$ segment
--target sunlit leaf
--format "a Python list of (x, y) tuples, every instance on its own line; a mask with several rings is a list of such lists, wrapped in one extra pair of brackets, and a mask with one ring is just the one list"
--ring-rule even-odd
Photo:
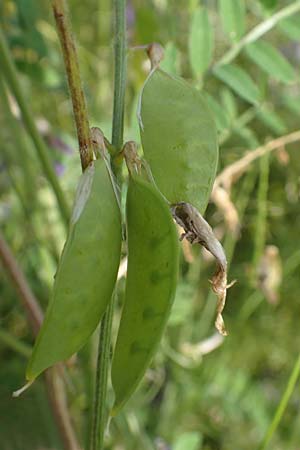
[(236, 65), (232, 64), (227, 64), (215, 68), (214, 71), (215, 76), (232, 88), (239, 96), (243, 98), (249, 102), (254, 104), (258, 104), (260, 100), (260, 94), (259, 90), (257, 86), (246, 72), (242, 69)]
[(200, 77), (206, 70), (209, 66), (212, 58), (213, 48), (213, 30), (210, 23), (207, 11), (205, 8), (197, 8), (191, 19), (189, 39), (189, 58), (192, 70), (196, 77)]
[(247, 54), (252, 61), (254, 62), (263, 70), (273, 78), (285, 83), (289, 83), (295, 81), (296, 75), (293, 67), (283, 55), (274, 47), (268, 42), (261, 40), (247, 46), (246, 49)]
[(219, 10), (224, 30), (229, 36), (232, 41), (238, 40), (244, 34), (245, 30), (245, 12), (246, 14), (245, 4), (244, 0), (219, 0)]
[(177, 438), (177, 439), (173, 448), (175, 450), (198, 450), (200, 447), (202, 441), (202, 437), (200, 433), (196, 432), (187, 432), (182, 434)]

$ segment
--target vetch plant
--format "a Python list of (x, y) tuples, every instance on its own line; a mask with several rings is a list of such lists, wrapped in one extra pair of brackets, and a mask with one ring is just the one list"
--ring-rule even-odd
[[(194, 88), (178, 77), (173, 77), (160, 69), (159, 64), (164, 55), (160, 45), (153, 44), (148, 47), (152, 68), (142, 89), (138, 111), (145, 162), (138, 156), (135, 144), (129, 141), (121, 150), (112, 147), (99, 129), (93, 129), (87, 133), (88, 138), (79, 139), (82, 157), (83, 174), (78, 186), (67, 239), (60, 260), (54, 282), (53, 295), (26, 371), (29, 384), (46, 368), (69, 357), (83, 346), (97, 326), (111, 301), (117, 275), (121, 249), (121, 217), (119, 208), (120, 190), (118, 185), (120, 166), (125, 158), (129, 173), (129, 181), (126, 204), (126, 228), (128, 255), (128, 271), (124, 304), (112, 365), (112, 381), (116, 399), (111, 415), (116, 414), (132, 394), (143, 376), (160, 341), (175, 294), (179, 261), (178, 256), (178, 235), (172, 215), (185, 232), (182, 237), (205, 246), (218, 259), (218, 269), (212, 281), (213, 287), (219, 298), (216, 327), (222, 334), (227, 335), (221, 314), (225, 304), (227, 284), (227, 265), (223, 248), (214, 236), (210, 227), (200, 214), (205, 211), (214, 181), (218, 159), (217, 133), (214, 121), (202, 95)], [(77, 92), (78, 82), (69, 63), (69, 76), (71, 93)], [(93, 160), (88, 163), (86, 148), (88, 141), (93, 148)], [(54, 11), (59, 24), (61, 36), (64, 23), (55, 5)], [(100, 425), (103, 430), (105, 414), (95, 424), (94, 435)], [(82, 98), (74, 95), (75, 108), (81, 107)], [(91, 446), (97, 448), (98, 440), (96, 435)], [(65, 55), (70, 59), (69, 47), (65, 45)], [(77, 128), (81, 123), (76, 109)]]
[[(253, 137), (247, 126), (255, 117), (274, 129), (282, 131), (281, 123), (268, 103), (263, 103), (262, 93), (249, 74), (233, 59), (241, 53), (279, 82), (287, 84), (295, 82), (296, 74), (276, 48), (260, 39), (268, 30), (300, 9), (299, 1), (275, 14), (273, 21), (267, 18), (245, 35), (245, 9), (242, 2), (224, 2), (220, 2), (220, 17), (232, 43), (231, 48), (212, 65), (214, 35), (206, 6), (196, 7), (189, 40), (190, 66), (197, 80), (193, 83), (162, 69), (163, 49), (159, 44), (145, 45), (152, 66), (140, 89), (137, 113), (142, 149), (133, 141), (123, 142), (126, 76), (126, 53), (125, 0), (114, 0), (115, 24), (115, 52), (114, 101), (111, 142), (100, 129), (90, 127), (74, 42), (64, 0), (51, 0), (63, 52), (77, 132), (82, 169), (64, 248), (56, 272), (51, 299), (25, 374), (29, 384), (45, 370), (55, 364), (64, 361), (81, 349), (100, 323), (99, 343), (90, 444), (90, 450), (103, 449), (104, 434), (109, 418), (117, 415), (136, 390), (159, 346), (173, 303), (178, 282), (179, 241), (204, 246), (215, 257), (217, 269), (211, 280), (212, 290), (217, 297), (216, 329), (224, 336), (228, 334), (222, 316), (228, 287), (227, 272), (238, 236), (241, 217), (244, 213), (256, 177), (251, 176), (248, 193), (239, 208), (231, 199), (231, 187), (255, 159), (300, 139), (299, 130), (268, 142), (227, 167), (215, 178), (219, 161), (218, 141), (224, 142), (233, 134), (241, 135), (253, 144)], [(46, 153), (19, 89), (0, 33), (0, 51), (7, 76), (11, 77), (13, 90), (49, 182), (56, 196), (64, 221), (68, 222), (68, 209)], [(228, 230), (235, 232), (226, 236), (224, 247), (229, 249), (228, 262), (223, 248), (204, 216), (210, 197), (224, 215)], [(112, 322), (116, 297), (118, 292), (117, 275), (121, 255), (127, 256), (128, 264), (124, 300), (116, 335), (112, 337)], [(227, 84), (222, 98), (224, 108), (201, 88), (206, 70), (216, 82)], [(265, 246), (267, 191), (265, 190), (261, 218), (264, 225), (253, 261), (258, 262)], [(238, 110), (231, 90), (241, 98), (244, 106), (248, 103), (252, 106), (237, 118)], [(110, 374), (114, 393), (114, 401), (107, 397)], [(123, 200), (127, 205), (124, 219), (120, 207)], [(269, 61), (279, 70), (265, 70)], [(202, 59), (198, 53), (197, 39), (201, 40)], [(209, 46), (204, 45), (204, 33), (209, 37)], [(214, 304), (204, 319), (214, 314)], [(295, 376), (299, 374), (299, 361)]]

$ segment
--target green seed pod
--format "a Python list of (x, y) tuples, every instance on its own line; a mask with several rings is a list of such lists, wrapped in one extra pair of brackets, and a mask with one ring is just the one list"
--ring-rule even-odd
[(157, 67), (150, 74), (145, 84), (141, 95), (139, 115), (141, 139), (145, 157), (151, 168), (156, 184), (164, 196), (173, 204), (180, 202), (186, 202), (195, 206), (203, 215), (208, 202), (216, 172), (218, 160), (217, 132), (214, 121), (200, 92), (178, 77), (171, 76)]
[(173, 221), (167, 204), (160, 193), (154, 185), (142, 179), (140, 175), (130, 176), (127, 198), (126, 210), (128, 241), (128, 266), (125, 299), (112, 365), (112, 382), (116, 397), (112, 415), (115, 415), (132, 394), (143, 376), (159, 343), (168, 317), (175, 293), (177, 280), (178, 262), (178, 238), (175, 225)]
[(120, 212), (110, 176), (104, 160), (100, 159), (91, 163), (82, 176), (77, 191), (68, 236), (62, 254), (55, 278), (53, 294), (30, 360), (27, 369), (26, 376), (29, 381), (37, 377), (43, 370), (57, 362), (66, 359), (83, 346), (97, 326), (111, 298), (116, 280), (121, 250), (121, 227)]

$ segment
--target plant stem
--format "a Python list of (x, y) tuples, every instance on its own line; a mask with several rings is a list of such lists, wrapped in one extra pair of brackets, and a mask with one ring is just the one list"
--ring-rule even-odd
[(71, 25), (68, 14), (67, 4), (66, 0), (52, 0), (52, 6), (58, 32), (63, 53), (64, 60), (73, 107), (74, 116), (76, 125), (79, 148), (82, 170), (86, 168), (93, 159), (93, 148), (89, 124), (85, 97), (83, 92), (76, 48), (72, 32)]
[(283, 8), (256, 26), (237, 43), (227, 52), (223, 56), (215, 65), (215, 67), (231, 63), (241, 51), (245, 46), (249, 44), (254, 42), (273, 28), (277, 23), (286, 18), (294, 14), (300, 10), (300, 1), (298, 0)]
[(59, 208), (64, 222), (67, 228), (69, 217), (69, 210), (60, 186), (51, 161), (49, 157), (48, 150), (36, 127), (32, 113), (29, 108), (29, 105), (24, 96), (18, 80), (18, 75), (2, 31), (0, 29), (0, 60), (2, 72), (18, 104), (21, 111), (24, 124), (34, 144), (43, 169), (45, 175), (51, 186), (56, 197)]
[[(0, 259), (4, 268), (11, 279), (13, 284), (18, 292), (23, 306), (25, 310), (34, 335), (36, 336), (43, 321), (43, 314), (38, 302), (26, 280), (26, 279), (14, 256), (4, 238), (0, 232)], [(77, 440), (68, 411), (65, 392), (62, 380), (57, 365), (45, 372), (45, 377), (48, 397), (56, 423), (66, 450), (80, 450), (80, 446)]]
[(275, 413), (272, 421), (266, 433), (261, 445), (259, 446), (259, 450), (265, 450), (270, 442), (270, 441), (274, 434), (280, 422), (285, 411), (289, 401), (299, 377), (300, 373), (300, 353), (295, 362), (293, 369), (291, 373), (285, 390), (282, 396), (279, 404)]
[(126, 17), (125, 12), (126, 0), (114, 0), (115, 10), (115, 55), (114, 78), (114, 96), (113, 115), (112, 138), (112, 144), (118, 151), (122, 148), (123, 140), (124, 118), (125, 100), (126, 74)]
[(253, 286), (257, 285), (257, 281), (258, 276), (257, 267), (259, 266), (261, 258), (264, 252), (266, 240), (267, 228), (267, 220), (268, 212), (267, 203), (268, 199), (269, 179), (269, 158), (270, 154), (266, 153), (263, 157), (260, 158), (260, 172), (258, 189), (257, 198), (257, 218), (256, 216), (254, 235), (253, 239), (254, 243), (254, 247), (252, 265), (252, 280)]
[[(111, 330), (114, 307), (114, 294), (101, 323), (95, 386), (95, 396), (92, 427), (91, 450), (103, 450), (104, 434), (107, 421), (106, 408), (106, 404), (108, 381), (108, 374), (110, 362)], [(114, 90), (114, 105), (113, 114), (112, 143), (117, 152), (122, 148), (123, 142), (124, 114), (126, 75), (126, 0), (114, 0), (115, 22), (115, 51)]]

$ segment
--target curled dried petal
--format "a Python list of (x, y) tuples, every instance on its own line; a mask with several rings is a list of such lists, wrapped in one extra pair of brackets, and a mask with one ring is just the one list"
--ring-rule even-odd
[(227, 333), (222, 315), (226, 300), (227, 289), (232, 286), (234, 282), (227, 284), (227, 262), (224, 250), (221, 244), (215, 236), (210, 226), (201, 215), (196, 208), (189, 204), (181, 201), (180, 203), (173, 205), (171, 209), (175, 221), (184, 229), (184, 233), (181, 238), (186, 238), (191, 244), (198, 243), (206, 248), (215, 258), (217, 262), (217, 269), (211, 281), (213, 291), (216, 293), (218, 299), (216, 320), (215, 321), (215, 325), (217, 329), (222, 335), (226, 336)]

